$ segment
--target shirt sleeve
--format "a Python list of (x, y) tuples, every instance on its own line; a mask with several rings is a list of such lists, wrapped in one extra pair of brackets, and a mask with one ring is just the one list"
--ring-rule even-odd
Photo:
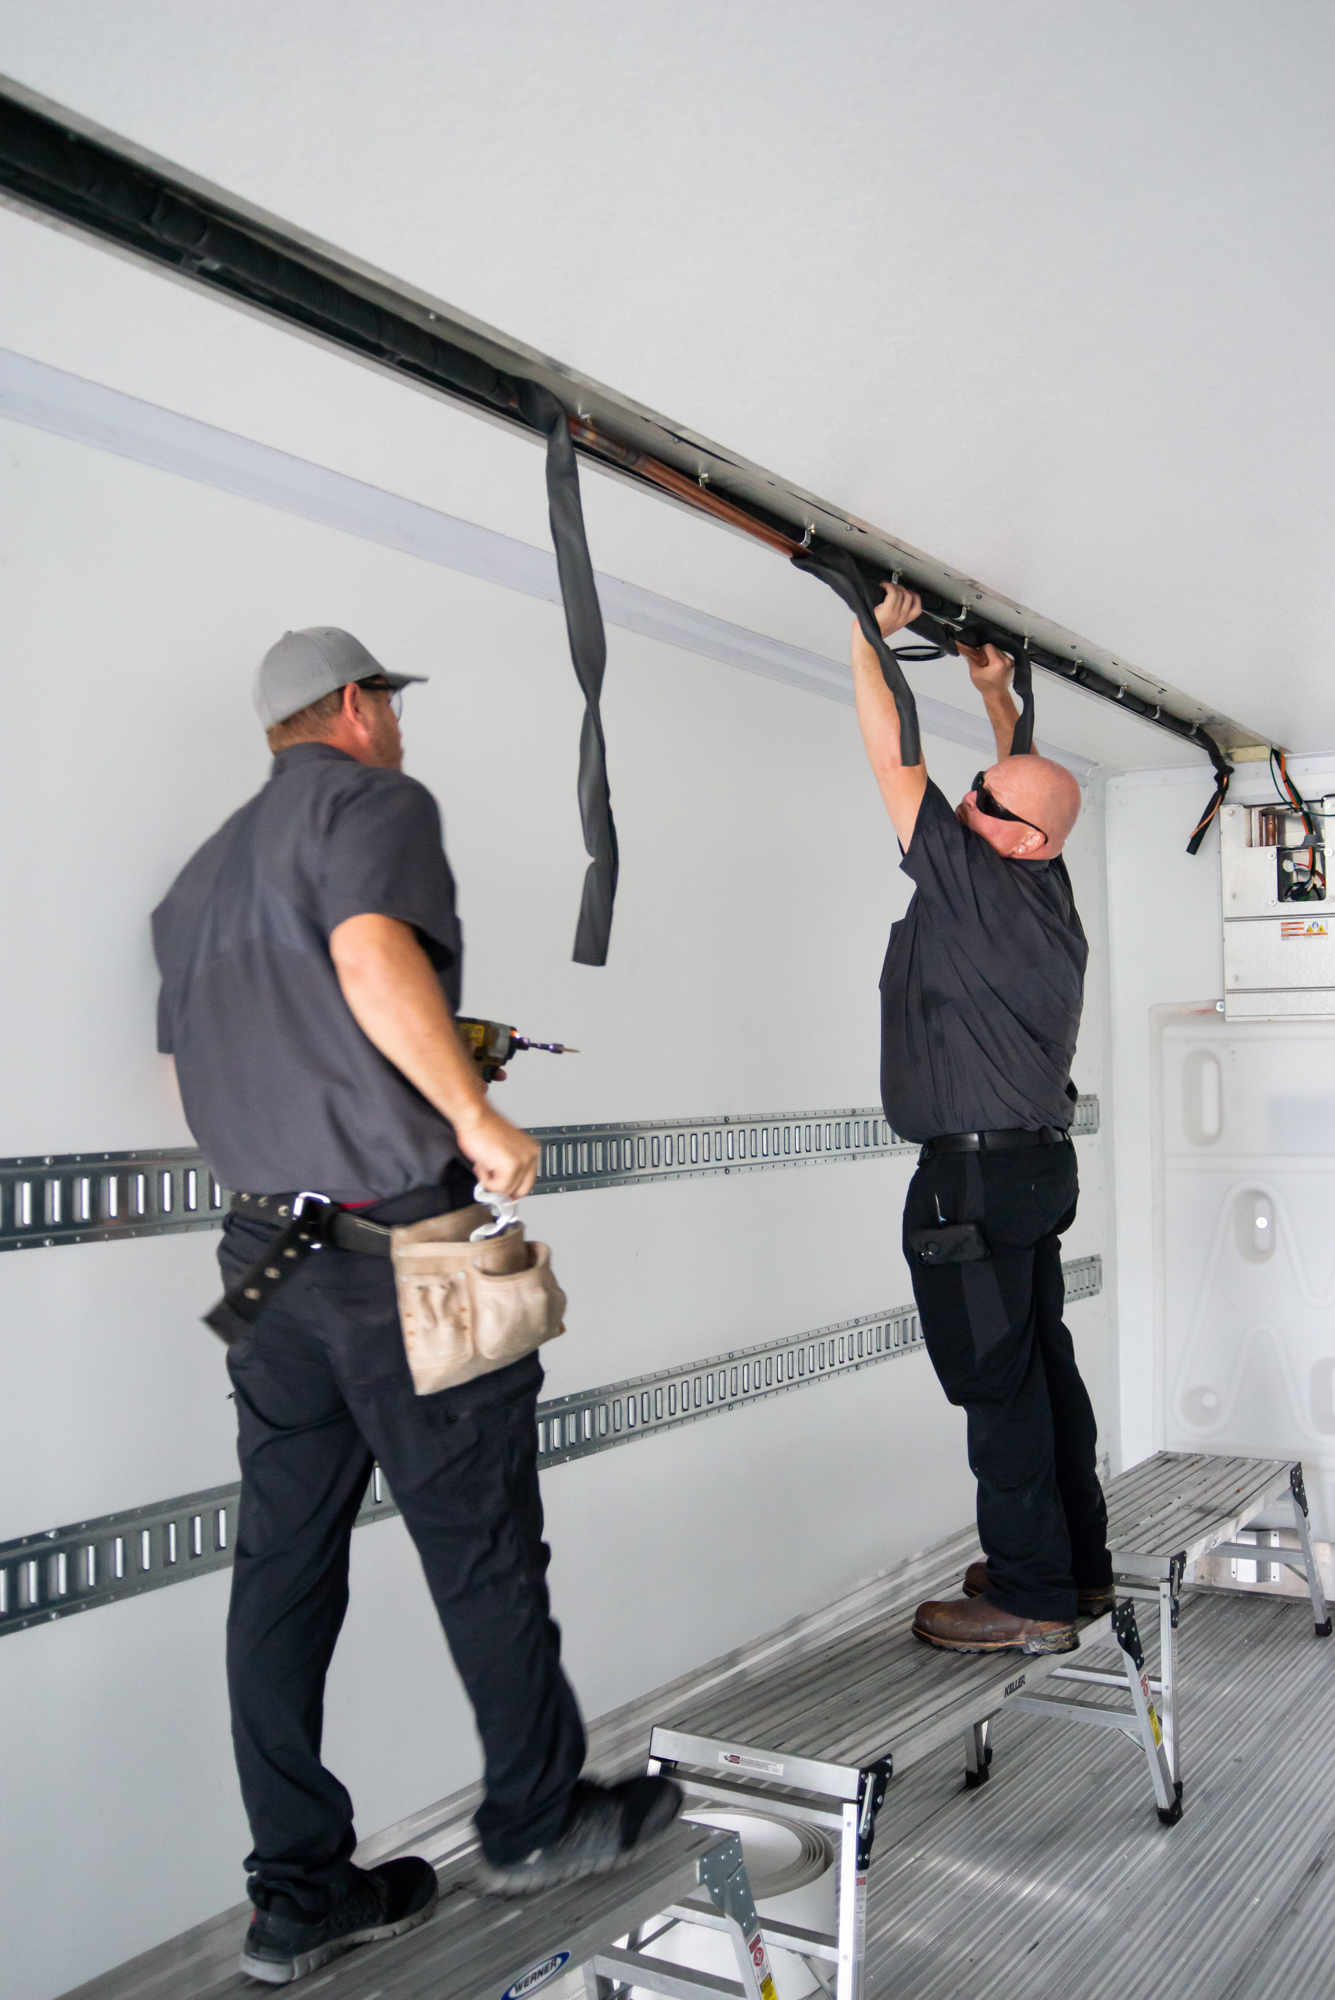
[(318, 913), (327, 937), (344, 920), (360, 914), (380, 914), (410, 924), (435, 948), (430, 955), (441, 966), (455, 956), (454, 882), (443, 847), (438, 804), (424, 786), (398, 772), (376, 772), (373, 780), (345, 796), (333, 814), (323, 844)]
[(914, 881), (925, 904), (945, 915), (963, 916), (977, 911), (977, 888), (973, 871), (974, 849), (983, 848), (989, 856), (992, 851), (959, 822), (938, 786), (930, 781), (918, 813), (911, 842), (900, 864), (903, 871)]

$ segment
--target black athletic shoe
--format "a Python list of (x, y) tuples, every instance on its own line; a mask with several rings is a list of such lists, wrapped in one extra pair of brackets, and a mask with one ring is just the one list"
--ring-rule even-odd
[(384, 1863), (369, 1871), (359, 1871), (347, 1896), (324, 1918), (314, 1922), (303, 1922), (278, 1912), (257, 1909), (251, 1920), (238, 1968), (253, 1979), (274, 1984), (290, 1983), (313, 1972), (351, 1947), (402, 1935), (426, 1921), (436, 1902), (438, 1887), (435, 1871), (427, 1860), (410, 1855)]
[(566, 1827), (556, 1840), (512, 1864), (495, 1864), (481, 1860), (476, 1877), (477, 1886), (489, 1894), (511, 1897), (527, 1894), (586, 1876), (608, 1874), (642, 1856), (676, 1819), (683, 1802), (682, 1789), (673, 1781), (662, 1777), (642, 1776), (608, 1787), (582, 1779), (576, 1784)]

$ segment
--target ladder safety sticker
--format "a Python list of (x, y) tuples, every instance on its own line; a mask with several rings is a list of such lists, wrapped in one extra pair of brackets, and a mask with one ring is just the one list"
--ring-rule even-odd
[(567, 1965), (570, 1955), (569, 1951), (561, 1951), (549, 1955), (515, 1979), (502, 1996), (502, 2000), (526, 2000), (526, 1996), (543, 1986)]
[(776, 2000), (776, 1991), (770, 1969), (763, 1937), (759, 1929), (746, 1940), (762, 1996), (762, 2000)]
[(726, 1751), (719, 1753), (718, 1760), (720, 1764), (756, 1772), (769, 1777), (782, 1777), (785, 1768), (783, 1763), (736, 1752)]
[(1294, 939), (1308, 937), (1324, 937), (1329, 935), (1328, 923), (1316, 920), (1286, 919), (1281, 921), (1280, 928), (1281, 939)]

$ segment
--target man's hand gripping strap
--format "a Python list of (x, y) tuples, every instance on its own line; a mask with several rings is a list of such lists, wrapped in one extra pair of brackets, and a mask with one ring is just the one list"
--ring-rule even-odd
[(793, 565), (826, 583), (854, 612), (865, 638), (876, 653), (884, 681), (894, 698), (900, 721), (900, 759), (904, 766), (918, 766), (922, 761), (916, 701), (895, 655), (886, 642), (876, 621), (872, 593), (864, 574), (852, 556), (841, 550), (822, 548), (792, 556)]

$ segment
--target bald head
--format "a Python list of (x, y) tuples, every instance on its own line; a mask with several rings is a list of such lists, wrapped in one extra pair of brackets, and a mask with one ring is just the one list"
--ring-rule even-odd
[(1034, 753), (1004, 758), (985, 773), (985, 786), (994, 801), (1015, 815), (1015, 819), (1000, 819), (979, 810), (973, 790), (968, 793), (958, 809), (960, 820), (1006, 858), (1045, 860), (1059, 855), (1078, 817), (1082, 799), (1078, 782), (1065, 767)]

